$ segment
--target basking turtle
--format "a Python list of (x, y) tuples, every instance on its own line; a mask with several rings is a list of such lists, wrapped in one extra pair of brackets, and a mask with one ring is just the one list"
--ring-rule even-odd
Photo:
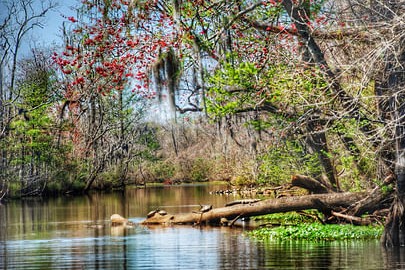
[(158, 213), (158, 214), (163, 215), (161, 216), (167, 215), (167, 211), (163, 210), (159, 210)]
[(194, 211), (192, 212), (200, 214), (200, 217), (198, 223), (201, 227), (201, 223), (203, 215), (203, 214), (210, 211), (211, 209), (212, 211), (212, 205), (201, 205), (200, 203), (200, 208), (198, 212), (194, 212)]
[(200, 213), (204, 213), (209, 211), (212, 210), (212, 205), (200, 205), (200, 207), (201, 207), (199, 211)]
[(147, 215), (147, 218), (150, 218), (154, 216), (159, 210), (160, 209), (158, 209), (150, 211)]

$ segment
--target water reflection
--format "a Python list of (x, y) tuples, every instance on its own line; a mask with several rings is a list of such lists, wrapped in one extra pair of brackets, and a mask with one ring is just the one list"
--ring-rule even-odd
[[(184, 212), (194, 210), (201, 203), (209, 203), (217, 207), (238, 198), (208, 194), (214, 188), (207, 186), (188, 186), (148, 189), (134, 189), (121, 193), (102, 194), (98, 193), (88, 196), (35, 200), (13, 201), (0, 206), (0, 269), (351, 269), (404, 269), (404, 249), (384, 251), (377, 241), (365, 242), (331, 242), (321, 243), (299, 242), (267, 242), (255, 241), (244, 236), (243, 229), (213, 228), (182, 226), (169, 227), (159, 226), (144, 226), (138, 225), (149, 210), (164, 206), (171, 213)], [(112, 213), (118, 213), (138, 224), (134, 228), (111, 227), (108, 220)]]
[(405, 247), (397, 247), (399, 248), (394, 248), (384, 249), (383, 252), (384, 265), (386, 266), (386, 269), (405, 269)]

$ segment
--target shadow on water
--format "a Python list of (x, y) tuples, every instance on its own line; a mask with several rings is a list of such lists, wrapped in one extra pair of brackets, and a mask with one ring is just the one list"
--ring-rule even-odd
[[(108, 193), (94, 193), (88, 196), (69, 197), (12, 201), (0, 206), (0, 269), (404, 269), (404, 249), (392, 250), (383, 250), (377, 241), (335, 242), (297, 242), (257, 241), (244, 236), (244, 228), (231, 229), (223, 227), (161, 226), (143, 226), (139, 224), (149, 211), (159, 207), (171, 213), (187, 212), (197, 209), (199, 204), (209, 203), (216, 207), (220, 207), (231, 201), (240, 198), (233, 196), (210, 195), (209, 192), (218, 188), (206, 185), (182, 186), (139, 189), (129, 189), (124, 192)], [(108, 218), (114, 213), (121, 214), (137, 224), (133, 228), (111, 227)]]

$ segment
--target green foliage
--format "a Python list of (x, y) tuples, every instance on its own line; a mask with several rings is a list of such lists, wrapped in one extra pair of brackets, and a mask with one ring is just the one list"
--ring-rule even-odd
[(140, 156), (141, 156), (143, 160), (155, 160), (156, 158), (154, 154), (155, 152), (161, 148), (160, 142), (159, 141), (156, 135), (156, 129), (151, 127), (145, 126), (144, 130), (141, 133), (138, 139), (139, 143), (144, 146), (144, 149), (140, 152)]
[(319, 175), (322, 171), (319, 161), (316, 155), (312, 155), (306, 154), (300, 143), (295, 141), (287, 141), (283, 144), (270, 149), (267, 153), (259, 157), (260, 162), (258, 183), (267, 184), (278, 185), (289, 182), (291, 179), (291, 175), (295, 174), (298, 172), (309, 175)]
[(7, 175), (10, 191), (10, 196), (20, 196), (40, 193), (42, 190), (53, 193), (55, 189), (63, 187), (66, 181), (57, 182), (58, 176), (64, 169), (69, 162), (67, 155), (70, 148), (61, 141), (58, 142), (56, 121), (54, 112), (54, 108), (55, 103), (59, 97), (54, 89), (53, 72), (49, 71), (44, 63), (42, 66), (39, 59), (24, 60), (23, 76), (19, 77), (17, 84), (19, 96), (15, 101), (15, 116), (9, 124), (10, 131), (5, 138), (0, 141), (0, 145), (5, 156), (7, 167), (2, 173), (2, 175)]
[(206, 181), (210, 179), (212, 170), (212, 162), (204, 158), (198, 157), (193, 158), (189, 157), (183, 157), (175, 160), (175, 169), (173, 178), (176, 180), (185, 181), (197, 182)]
[(163, 181), (167, 179), (172, 179), (175, 173), (175, 167), (171, 162), (167, 161), (162, 161), (158, 160), (150, 164), (147, 170), (153, 175), (153, 180)]
[[(326, 104), (328, 98), (327, 95), (318, 95), (319, 91), (324, 91), (328, 85), (321, 71), (315, 67), (302, 70), (297, 70), (292, 66), (281, 64), (267, 65), (264, 69), (259, 69), (255, 63), (243, 62), (239, 64), (232, 64), (226, 63), (212, 75), (208, 79), (209, 84), (207, 96), (207, 112), (213, 116), (220, 117), (238, 112), (246, 108), (251, 110), (260, 104), (271, 104), (280, 108), (291, 106), (297, 111), (297, 117), (300, 113), (304, 113), (303, 109), (307, 110), (315, 107), (321, 98)], [(279, 121), (290, 122), (296, 120), (275, 114)], [(259, 126), (257, 122), (254, 125)], [(262, 126), (267, 125), (264, 122)]]
[(246, 163), (235, 169), (234, 176), (231, 181), (233, 185), (240, 186), (252, 186), (256, 185), (256, 179), (254, 174), (253, 173), (253, 169), (255, 165), (252, 161), (247, 161)]
[(97, 178), (97, 180), (94, 186), (97, 188), (105, 190), (114, 189), (112, 188), (117, 187), (122, 183), (121, 180), (122, 174), (118, 168), (114, 169), (110, 169), (109, 171), (101, 173)]
[(352, 140), (353, 144), (344, 146), (334, 145), (330, 143), (336, 149), (332, 152), (336, 161), (335, 166), (337, 171), (340, 172), (340, 184), (342, 189), (350, 191), (359, 191), (367, 187), (367, 185), (372, 184), (372, 179), (375, 178), (376, 167), (377, 165), (375, 161), (378, 153), (371, 151), (372, 147), (369, 143), (365, 142), (365, 138), (363, 137), (359, 128), (360, 123), (355, 119), (342, 119), (338, 121), (335, 121), (330, 130), (330, 141), (340, 141), (340, 137), (344, 137), (348, 140)]
[(316, 223), (309, 224), (302, 224), (294, 226), (282, 226), (269, 229), (270, 228), (261, 228), (248, 233), (252, 237), (263, 240), (267, 239), (274, 240), (298, 240), (321, 241), (351, 240), (370, 239), (378, 239), (381, 237), (383, 230), (383, 226), (365, 226), (343, 225), (324, 225)]
[[(85, 186), (85, 180), (88, 172), (81, 171), (81, 163), (79, 160), (63, 159), (67, 155), (63, 154), (61, 156), (62, 160), (58, 163), (59, 165), (55, 171), (52, 178), (48, 179), (47, 183), (43, 192), (45, 194), (58, 194), (67, 192), (70, 193), (78, 193), (82, 192)], [(70, 152), (66, 149), (66, 153)]]
[(196, 182), (207, 181), (210, 175), (210, 171), (211, 165), (210, 167), (210, 162), (205, 159), (201, 158), (196, 158), (193, 162), (192, 167), (190, 173), (190, 177), (193, 182)]
[[(245, 62), (236, 67), (230, 64), (225, 64), (223, 68), (217, 71), (214, 75), (209, 78), (209, 82), (211, 86), (208, 91), (208, 96), (213, 98), (207, 99), (207, 109), (208, 113), (218, 116), (222, 116), (233, 113), (238, 109), (242, 108), (253, 101), (252, 96), (256, 91), (257, 83), (256, 79), (258, 71), (254, 64)], [(225, 86), (229, 88), (228, 90), (224, 89)]]

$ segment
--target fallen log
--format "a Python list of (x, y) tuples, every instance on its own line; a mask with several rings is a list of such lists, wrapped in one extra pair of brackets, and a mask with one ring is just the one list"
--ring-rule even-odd
[(236, 200), (228, 203), (224, 206), (230, 206), (240, 204), (248, 204), (255, 203), (261, 200), (259, 199), (245, 199), (243, 200)]
[(303, 188), (311, 192), (312, 193), (319, 194), (328, 193), (332, 193), (335, 191), (325, 183), (323, 183), (319, 180), (303, 175), (293, 175), (291, 178), (291, 182), (292, 186), (295, 186)]
[(214, 208), (204, 213), (194, 213), (172, 214), (161, 215), (157, 213), (149, 217), (142, 222), (142, 224), (164, 224), (168, 225), (175, 224), (199, 224), (203, 223), (208, 224), (220, 224), (222, 219), (233, 220), (239, 218), (264, 215), (267, 214), (311, 209), (326, 210), (319, 208), (324, 208), (325, 205), (332, 207), (348, 207), (366, 197), (367, 193), (333, 193), (329, 194), (316, 194), (291, 197), (284, 197), (276, 199), (269, 199), (247, 204), (238, 204), (230, 206), (218, 208)]

